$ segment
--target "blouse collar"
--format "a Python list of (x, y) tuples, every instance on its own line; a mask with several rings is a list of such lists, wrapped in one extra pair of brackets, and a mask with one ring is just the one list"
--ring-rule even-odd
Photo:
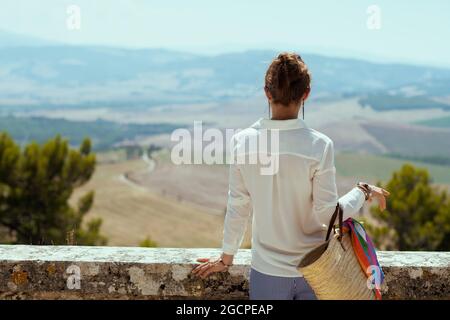
[(265, 118), (261, 118), (250, 127), (264, 129), (273, 129), (286, 130), (303, 128), (307, 128), (306, 124), (303, 120), (298, 118), (294, 119), (280, 120), (274, 120)]

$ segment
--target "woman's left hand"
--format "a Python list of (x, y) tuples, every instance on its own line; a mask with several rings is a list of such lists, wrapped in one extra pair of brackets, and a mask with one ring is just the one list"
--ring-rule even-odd
[(369, 185), (371, 190), (369, 200), (370, 203), (374, 198), (378, 200), (380, 210), (382, 211), (386, 209), (386, 196), (387, 198), (390, 194), (388, 191), (382, 188), (375, 185)]
[(192, 272), (192, 273), (204, 279), (205, 278), (209, 275), (216, 272), (222, 272), (227, 270), (229, 268), (219, 259), (211, 261), (209, 258), (200, 258), (196, 261), (203, 263), (194, 268)]

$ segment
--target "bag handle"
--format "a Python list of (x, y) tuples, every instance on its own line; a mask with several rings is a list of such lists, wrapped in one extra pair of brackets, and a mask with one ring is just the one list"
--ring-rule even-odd
[(336, 208), (330, 220), (329, 224), (325, 241), (328, 241), (330, 237), (331, 233), (332, 230), (336, 220), (337, 217), (338, 219), (339, 229), (339, 233), (338, 240), (340, 240), (342, 239), (343, 217), (343, 210), (339, 203), (339, 201), (336, 206)]

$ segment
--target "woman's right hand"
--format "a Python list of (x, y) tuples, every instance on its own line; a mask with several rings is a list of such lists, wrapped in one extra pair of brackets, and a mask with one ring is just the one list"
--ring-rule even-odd
[(374, 198), (378, 200), (380, 210), (382, 211), (386, 209), (386, 197), (390, 195), (390, 193), (386, 190), (380, 187), (373, 185), (369, 185), (371, 191), (370, 194), (368, 201), (372, 201), (373, 199)]

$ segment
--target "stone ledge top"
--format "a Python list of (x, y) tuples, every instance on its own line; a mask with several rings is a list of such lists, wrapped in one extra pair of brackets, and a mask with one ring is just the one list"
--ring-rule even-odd
[[(202, 248), (158, 248), (124, 247), (92, 246), (48, 246), (26, 245), (0, 245), (0, 261), (56, 261), (79, 262), (95, 262), (99, 263), (106, 262), (126, 263), (149, 264), (187, 264), (196, 263), (196, 259), (202, 257), (216, 257), (220, 254), (220, 250), (216, 249)], [(234, 260), (234, 264), (239, 265), (245, 265), (250, 263), (250, 250), (244, 249), (239, 251)]]
[[(82, 262), (107, 262), (126, 263), (149, 264), (191, 264), (196, 263), (196, 259), (200, 257), (217, 257), (221, 253), (220, 249), (200, 248), (156, 248), (122, 247), (68, 246), (46, 246), (24, 245), (0, 245), (0, 261), (59, 261)], [(380, 251), (378, 254), (381, 265), (385, 267), (419, 267), (450, 268), (450, 252), (422, 252)], [(234, 262), (235, 265), (249, 265), (251, 258), (251, 249), (241, 249), (236, 256)]]
[(419, 251), (381, 251), (377, 252), (379, 259), (380, 265), (388, 267), (427, 267), (446, 268), (450, 268), (450, 252), (441, 252)]

